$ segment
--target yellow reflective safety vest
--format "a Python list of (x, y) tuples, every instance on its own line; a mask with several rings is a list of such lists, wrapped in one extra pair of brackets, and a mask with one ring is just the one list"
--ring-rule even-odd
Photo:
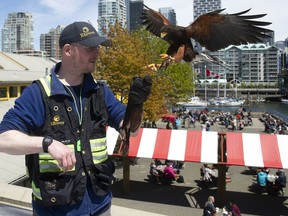
[[(100, 195), (105, 195), (109, 190), (109, 182), (115, 170), (113, 163), (108, 158), (108, 154), (106, 142), (106, 126), (108, 118), (107, 110), (105, 105), (103, 85), (100, 83), (95, 89), (84, 92), (80, 97), (82, 108), (82, 122), (79, 121), (79, 117), (75, 111), (75, 100), (63, 86), (61, 92), (53, 91), (53, 81), (50, 75), (36, 81), (41, 91), (46, 112), (46, 121), (42, 127), (31, 133), (31, 135), (46, 136), (50, 136), (66, 145), (70, 148), (74, 150), (77, 162), (74, 168), (68, 172), (64, 172), (58, 165), (57, 161), (53, 159), (49, 153), (43, 153), (28, 155), (26, 157), (26, 164), (30, 178), (32, 182), (33, 197), (34, 201), (47, 206), (75, 204), (83, 199), (87, 186), (87, 181), (90, 180), (95, 194)], [(58, 90), (62, 87), (58, 85)]]

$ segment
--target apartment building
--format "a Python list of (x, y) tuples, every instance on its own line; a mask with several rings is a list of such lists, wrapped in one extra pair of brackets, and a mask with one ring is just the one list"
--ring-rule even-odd
[(2, 29), (2, 51), (5, 52), (13, 53), (14, 51), (25, 50), (32, 50), (34, 49), (33, 38), (33, 22), (34, 24), (33, 18), (31, 13), (25, 12), (15, 12), (13, 13), (9, 13), (7, 18), (4, 23), (4, 27)]

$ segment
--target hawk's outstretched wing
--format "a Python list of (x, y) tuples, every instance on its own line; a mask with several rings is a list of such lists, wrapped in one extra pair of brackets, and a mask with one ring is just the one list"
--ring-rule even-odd
[(264, 33), (272, 32), (270, 30), (262, 27), (272, 24), (269, 22), (257, 21), (253, 19), (263, 18), (266, 14), (250, 15), (243, 15), (250, 11), (250, 9), (238, 13), (232, 14), (219, 14), (225, 9), (221, 9), (200, 16), (191, 24), (186, 28), (188, 37), (191, 37), (197, 41), (203, 46), (211, 51), (215, 51), (226, 47), (230, 45), (237, 45), (251, 43), (255, 43), (262, 42), (262, 38), (271, 37)]

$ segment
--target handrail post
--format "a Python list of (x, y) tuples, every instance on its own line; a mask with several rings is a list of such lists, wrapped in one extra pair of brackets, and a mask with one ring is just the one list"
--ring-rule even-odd
[(130, 161), (128, 156), (124, 157), (123, 158), (123, 193), (126, 195), (130, 193)]
[(226, 199), (226, 165), (224, 164), (218, 164), (218, 182), (217, 199), (217, 204), (222, 207), (225, 205)]
[(220, 132), (219, 134), (218, 132), (219, 138), (219, 142), (220, 152), (219, 150), (220, 155), (218, 163), (218, 183), (217, 198), (217, 202), (219, 206), (224, 206), (226, 201), (226, 159), (226, 154), (225, 156), (226, 150), (226, 137), (225, 139), (226, 133)]

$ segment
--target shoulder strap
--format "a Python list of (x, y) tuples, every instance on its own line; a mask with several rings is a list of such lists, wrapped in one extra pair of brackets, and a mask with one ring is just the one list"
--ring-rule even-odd
[(51, 96), (51, 77), (52, 76), (48, 75), (44, 77), (43, 77), (38, 80), (35, 81), (38, 85), (39, 86), (42, 93), (43, 98), (44, 97), (48, 97)]
[(104, 86), (102, 82), (96, 82), (99, 84), (98, 93), (92, 95), (93, 107), (93, 111), (96, 115), (100, 115), (104, 110), (107, 111), (107, 109), (105, 101), (105, 95)]

